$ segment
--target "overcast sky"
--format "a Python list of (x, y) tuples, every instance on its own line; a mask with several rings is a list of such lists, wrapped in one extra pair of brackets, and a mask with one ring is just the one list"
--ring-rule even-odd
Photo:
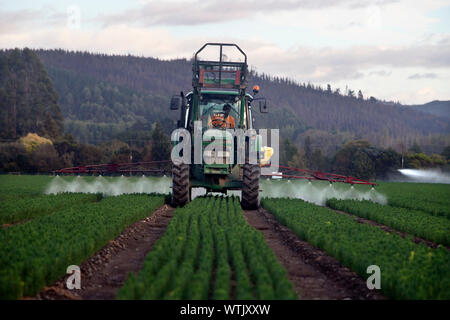
[(0, 48), (26, 47), (35, 48), (60, 48), (104, 53), (127, 54), (150, 57), (169, 58), (190, 57), (204, 42), (235, 42), (247, 53), (250, 65), (258, 71), (324, 86), (328, 83), (344, 92), (346, 86), (356, 91), (361, 89), (364, 95), (411, 104), (427, 102), (433, 100), (450, 100), (450, 1), (434, 0), (407, 1), (397, 0), (268, 0), (248, 1), (222, 0), (120, 1), (116, 0), (54, 1), (0, 1)]

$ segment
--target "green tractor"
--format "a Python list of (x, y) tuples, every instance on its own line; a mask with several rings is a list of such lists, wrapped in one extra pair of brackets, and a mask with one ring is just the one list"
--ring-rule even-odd
[[(170, 106), (171, 110), (181, 110), (177, 127), (184, 132), (183, 141), (188, 134), (191, 148), (186, 154), (189, 161), (173, 161), (172, 172), (172, 206), (183, 206), (191, 200), (192, 188), (205, 188), (207, 192), (216, 192), (225, 193), (229, 190), (241, 190), (241, 204), (244, 209), (254, 209), (258, 208), (259, 182), (263, 160), (267, 162), (267, 152), (272, 148), (262, 147), (262, 138), (253, 130), (253, 120), (251, 103), (257, 99), (261, 113), (268, 112), (266, 98), (255, 98), (246, 92), (248, 83), (247, 79), (248, 73), (247, 56), (236, 44), (214, 43), (207, 43), (195, 53), (193, 64), (193, 90), (185, 95), (181, 93), (172, 97)], [(214, 49), (218, 52), (219, 58), (214, 60), (206, 59), (201, 60), (199, 56), (205, 48)], [(240, 57), (233, 63), (223, 51), (233, 49)], [(254, 96), (260, 89), (256, 85), (253, 89)], [(214, 138), (208, 136), (208, 132), (216, 132)], [(217, 138), (217, 132), (222, 133), (221, 138)], [(245, 136), (235, 134), (245, 132)], [(251, 158), (250, 154), (257, 155)]]

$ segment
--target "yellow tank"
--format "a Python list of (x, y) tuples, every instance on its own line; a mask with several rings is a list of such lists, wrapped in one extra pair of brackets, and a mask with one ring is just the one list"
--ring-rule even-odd
[(260, 158), (260, 167), (270, 166), (270, 160), (274, 152), (273, 148), (267, 146), (263, 146), (261, 149), (262, 152), (264, 152), (264, 156), (261, 160)]

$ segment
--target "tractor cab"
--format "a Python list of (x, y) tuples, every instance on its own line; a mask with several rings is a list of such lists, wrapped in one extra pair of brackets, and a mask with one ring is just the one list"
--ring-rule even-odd
[[(192, 82), (193, 90), (187, 94), (173, 95), (170, 108), (174, 110), (181, 109), (180, 121), (178, 123), (179, 128), (193, 129), (193, 121), (202, 121), (203, 127), (208, 128), (248, 129), (252, 128), (251, 113), (251, 101), (258, 100), (261, 114), (268, 112), (266, 99), (262, 97), (255, 98), (246, 92), (248, 84), (247, 78), (248, 74), (247, 56), (236, 44), (207, 43), (197, 51), (194, 57)], [(219, 59), (211, 58), (211, 47), (217, 50), (212, 52), (218, 55)], [(259, 92), (259, 86), (254, 86), (253, 91), (254, 95)], [(229, 105), (229, 115), (223, 108)], [(208, 51), (209, 55), (201, 57), (204, 51)], [(230, 53), (230, 48), (234, 50), (234, 54)]]
[[(234, 129), (238, 128), (249, 129), (253, 128), (251, 104), (254, 98), (249, 94), (245, 94), (243, 102), (238, 92), (211, 90), (202, 90), (198, 98), (198, 106), (196, 115), (193, 106), (194, 94), (192, 91), (185, 95), (186, 101), (178, 127), (189, 129), (189, 119), (194, 119), (202, 121), (202, 130), (213, 129)], [(242, 104), (244, 104), (244, 113), (241, 112)], [(179, 107), (183, 109), (182, 105)]]
[(235, 96), (223, 94), (202, 94), (199, 105), (199, 113), (202, 123), (202, 127), (205, 127), (209, 129), (235, 129), (240, 117), (239, 110), (240, 104), (239, 98)]

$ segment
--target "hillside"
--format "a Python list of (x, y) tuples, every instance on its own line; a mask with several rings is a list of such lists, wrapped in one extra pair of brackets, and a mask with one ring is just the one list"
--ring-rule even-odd
[(437, 100), (421, 105), (413, 105), (409, 107), (417, 111), (430, 114), (449, 119), (450, 117), (450, 101), (442, 101)]
[(153, 123), (157, 121), (161, 122), (165, 128), (171, 129), (176, 114), (167, 112), (167, 97), (151, 94), (130, 89), (126, 87), (97, 79), (80, 73), (76, 73), (70, 70), (48, 67), (49, 74), (60, 96), (59, 103), (64, 116), (65, 131), (74, 135), (80, 142), (98, 144), (109, 140), (119, 135), (125, 130), (131, 127), (136, 123)]
[(38, 135), (52, 138), (61, 136), (63, 128), (63, 116), (58, 105), (58, 96), (48, 76), (45, 68), (36, 53), (28, 49), (23, 50), (0, 50), (0, 138), (7, 140), (13, 140), (29, 133), (37, 133)]
[[(81, 141), (97, 144), (112, 139), (131, 126), (136, 122), (142, 123), (158, 121), (162, 123), (166, 133), (170, 133), (173, 129), (179, 113), (169, 111), (170, 96), (182, 90), (189, 91), (191, 86), (191, 64), (185, 60), (164, 61), (151, 58), (140, 58), (129, 56), (118, 56), (96, 55), (84, 53), (72, 53), (59, 50), (53, 50), (49, 51), (39, 50), (38, 54), (46, 65), (56, 89), (60, 96), (60, 105), (65, 118), (65, 130)], [(266, 128), (281, 128), (283, 135), (291, 137), (295, 133), (305, 132), (306, 126), (288, 105), (267, 116), (261, 116), (258, 112), (254, 113), (257, 125)]]
[[(165, 123), (164, 127), (169, 133), (177, 115), (168, 111), (169, 96), (182, 90), (189, 91), (191, 86), (191, 63), (184, 59), (167, 61), (151, 58), (127, 56), (115, 56), (58, 50), (38, 50), (37, 53), (46, 66), (60, 96), (60, 105), (65, 118), (66, 131), (70, 132), (83, 141), (95, 143), (109, 139), (135, 122), (147, 122), (160, 121)], [(410, 147), (416, 141), (428, 152), (440, 152), (448, 142), (449, 124), (448, 119), (436, 114), (427, 114), (406, 106), (389, 104), (372, 98), (368, 99), (350, 92), (345, 95), (330, 87), (326, 89), (308, 84), (298, 84), (287, 79), (275, 78), (251, 72), (250, 86), (256, 83), (261, 86), (261, 93), (270, 100), (270, 114), (266, 116), (256, 113), (255, 117), (259, 127), (280, 128), (282, 137), (287, 137), (301, 144), (308, 134), (314, 146), (327, 145), (326, 153), (330, 154), (346, 141), (354, 139), (366, 139), (376, 145), (383, 147), (396, 146), (400, 143)]]

